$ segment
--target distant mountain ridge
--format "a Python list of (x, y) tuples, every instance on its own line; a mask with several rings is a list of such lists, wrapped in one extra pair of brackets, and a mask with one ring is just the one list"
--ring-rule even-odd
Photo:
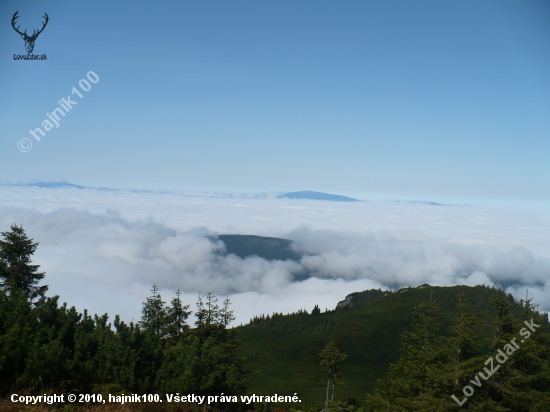
[(82, 189), (86, 189), (86, 187), (84, 186), (74, 184), (67, 182), (34, 182), (36, 183), (32, 183), (16, 184), (15, 186), (31, 187), (48, 188), (69, 188)]
[(392, 202), (400, 203), (417, 204), (421, 205), (436, 206), (470, 206), (467, 204), (458, 204), (440, 203), (432, 201), (406, 200), (395, 200)]
[(321, 192), (311, 191), (299, 191), (295, 192), (288, 192), (277, 197), (280, 198), (299, 199), (318, 200), (333, 201), (350, 202), (355, 202), (360, 200), (340, 195), (330, 194)]
[(64, 189), (93, 190), (105, 192), (119, 192), (142, 193), (160, 193), (165, 194), (171, 192), (165, 191), (141, 190), (129, 190), (104, 187), (83, 186), (67, 182), (42, 182), (37, 182), (27, 183), (5, 184), (0, 184), (0, 186), (27, 187), (34, 187), (50, 189)]
[[(37, 182), (8, 184), (10, 183), (0, 183), (0, 186), (33, 187), (52, 189), (68, 189), (91, 190), (115, 192), (146, 193), (160, 193), (164, 194), (173, 193), (181, 193), (176, 191), (155, 190), (133, 189), (121, 189), (105, 187), (99, 187), (85, 186), (62, 181), (54, 182), (45, 182), (39, 181)], [(279, 198), (299, 199), (314, 200), (335, 201), (344, 202), (356, 202), (360, 200), (344, 196), (314, 191), (298, 191), (285, 193), (276, 197)], [(259, 193), (252, 195), (248, 194), (247, 197), (260, 198), (273, 198), (265, 193)], [(220, 193), (217, 194), (224, 197), (234, 197), (235, 193)], [(194, 195), (211, 195), (211, 193), (194, 192)]]

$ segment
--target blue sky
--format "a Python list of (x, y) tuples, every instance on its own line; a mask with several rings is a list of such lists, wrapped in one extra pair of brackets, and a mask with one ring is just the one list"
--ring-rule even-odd
[[(0, 183), (65, 180), (85, 185), (166, 190), (205, 190), (249, 192), (310, 189), (360, 197), (413, 198), (445, 200), (550, 203), (550, 3), (542, 1), (197, 1), (37, 2), (3, 1), (0, 5)], [(47, 117), (91, 69), (101, 78), (74, 107), (39, 143), (29, 133)], [(36, 41), (34, 54), (47, 54), (47, 61), (15, 61), (12, 55), (25, 53), (23, 41), (10, 25), (11, 16), (18, 9), (21, 28), (39, 28), (45, 11), (51, 19)], [(33, 149), (24, 154), (16, 147), (20, 138), (32, 139)]]

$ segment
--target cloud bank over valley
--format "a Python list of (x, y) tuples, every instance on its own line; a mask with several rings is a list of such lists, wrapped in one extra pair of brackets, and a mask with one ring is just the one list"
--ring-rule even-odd
[[(517, 297), (525, 296), (525, 287), (545, 311), (549, 311), (550, 275), (550, 214), (539, 211), (385, 202), (362, 202), (346, 203), (266, 198), (231, 198), (208, 195), (163, 194), (116, 192), (94, 193), (83, 189), (0, 188), (0, 230), (6, 231), (12, 223), (22, 224), (28, 235), (41, 243), (33, 259), (46, 274), (51, 293), (81, 310), (87, 308), (93, 313), (118, 313), (127, 321), (140, 319), (141, 304), (154, 282), (158, 285), (166, 301), (179, 289), (185, 300), (193, 306), (199, 292), (231, 297), (238, 323), (246, 323), (251, 316), (275, 311), (285, 313), (303, 308), (311, 310), (314, 305), (331, 309), (348, 293), (371, 288), (395, 288), (426, 283), (434, 285), (500, 285)], [(226, 252), (224, 244), (216, 236), (223, 234), (246, 234), (286, 238), (293, 241), (292, 247), (303, 256), (297, 261), (271, 261), (255, 256), (242, 258)]]

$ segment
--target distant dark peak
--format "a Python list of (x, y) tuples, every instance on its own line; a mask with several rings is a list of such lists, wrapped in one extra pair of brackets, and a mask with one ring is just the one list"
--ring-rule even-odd
[(18, 184), (17, 186), (33, 187), (48, 188), (66, 188), (85, 189), (85, 187), (80, 185), (73, 184), (66, 182), (34, 182), (36, 183), (32, 183)]
[(279, 198), (300, 199), (317, 200), (334, 201), (351, 202), (360, 201), (357, 199), (351, 198), (344, 196), (312, 191), (299, 191), (297, 192), (288, 192), (277, 197)]

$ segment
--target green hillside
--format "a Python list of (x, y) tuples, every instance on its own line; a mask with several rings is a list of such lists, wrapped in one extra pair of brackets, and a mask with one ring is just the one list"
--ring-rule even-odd
[[(292, 394), (297, 392), (303, 401), (310, 403), (323, 402), (326, 389), (326, 373), (319, 365), (321, 351), (328, 341), (334, 340), (340, 351), (349, 355), (342, 366), (343, 384), (337, 386), (336, 391), (338, 399), (351, 397), (361, 401), (367, 392), (371, 392), (378, 379), (383, 378), (390, 364), (398, 360), (401, 334), (409, 330), (413, 305), (428, 301), (433, 290), (433, 298), (442, 306), (437, 317), (441, 325), (441, 335), (448, 335), (456, 314), (457, 292), (464, 292), (473, 313), (479, 318), (481, 337), (488, 338), (494, 336), (496, 311), (490, 301), (496, 290), (483, 286), (430, 287), (426, 285), (418, 288), (405, 288), (393, 293), (374, 290), (352, 294), (350, 306), (315, 315), (305, 312), (288, 315), (277, 314), (253, 319), (250, 324), (235, 328), (247, 359), (245, 365), (247, 369), (255, 371), (248, 388), (250, 393), (269, 393)], [(521, 309), (509, 294), (513, 315), (519, 318)], [(486, 347), (484, 353), (490, 353)]]

